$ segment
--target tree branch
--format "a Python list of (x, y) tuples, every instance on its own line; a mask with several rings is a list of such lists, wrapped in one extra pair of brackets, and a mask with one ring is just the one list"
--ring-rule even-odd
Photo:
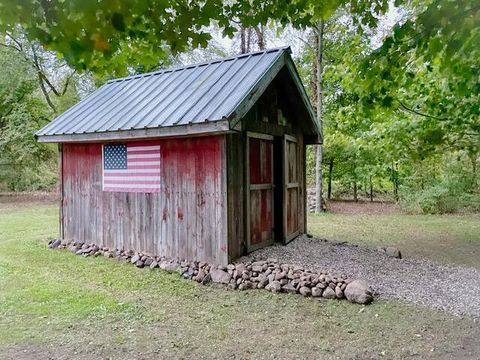
[(44, 80), (46, 80), (47, 84), (49, 84), (50, 83), (41, 70), (35, 48), (33, 44), (31, 44), (32, 54), (33, 52), (34, 67), (36, 68), (38, 77), (39, 79), (40, 87), (45, 98), (47, 103), (54, 112), (55, 113), (57, 112), (56, 108), (51, 99), (45, 86)]
[(408, 113), (424, 117), (429, 118), (430, 118), (442, 121), (446, 121), (449, 119), (447, 118), (442, 118), (435, 116), (423, 113), (410, 107), (409, 107), (402, 102), (402, 101), (397, 99), (399, 103), (402, 110)]

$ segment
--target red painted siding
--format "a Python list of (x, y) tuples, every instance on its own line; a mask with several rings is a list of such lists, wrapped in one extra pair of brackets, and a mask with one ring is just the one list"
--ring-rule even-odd
[(138, 250), (153, 254), (223, 263), (227, 263), (227, 239), (225, 157), (225, 136), (211, 136), (205, 137), (155, 140), (161, 147), (161, 188), (159, 193), (127, 193), (102, 191), (102, 171), (101, 144), (63, 144), (63, 187), (64, 191), (63, 210), (64, 237), (111, 247)]

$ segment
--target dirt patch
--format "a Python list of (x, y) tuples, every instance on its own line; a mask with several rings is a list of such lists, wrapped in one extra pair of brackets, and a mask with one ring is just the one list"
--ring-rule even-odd
[(23, 192), (21, 193), (0, 193), (0, 209), (18, 208), (25, 207), (32, 207), (46, 205), (51, 205), (59, 203), (59, 193), (55, 192)]
[(326, 204), (327, 211), (333, 213), (337, 214), (354, 215), (362, 214), (369, 215), (384, 215), (397, 214), (402, 213), (401, 209), (397, 204), (390, 202), (376, 202), (360, 201), (356, 202), (352, 201), (328, 201)]

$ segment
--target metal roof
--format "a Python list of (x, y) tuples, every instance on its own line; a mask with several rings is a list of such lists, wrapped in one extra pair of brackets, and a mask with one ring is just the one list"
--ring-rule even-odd
[[(236, 110), (252, 93), (265, 75), (282, 59), (284, 65), (284, 55), (291, 51), (287, 46), (194, 65), (164, 70), (112, 80), (105, 84), (40, 130), (36, 134), (41, 141), (62, 141), (65, 137), (89, 139), (88, 134), (102, 134), (114, 132), (124, 132), (127, 136), (129, 131), (143, 130), (144, 137), (148, 137), (146, 130), (153, 129), (175, 127), (182, 129), (187, 125), (189, 129), (197, 123), (205, 128), (204, 133), (216, 128), (206, 127), (204, 123), (217, 122), (218, 130), (229, 130), (224, 122), (232, 119)], [(191, 130), (186, 134), (196, 132)]]

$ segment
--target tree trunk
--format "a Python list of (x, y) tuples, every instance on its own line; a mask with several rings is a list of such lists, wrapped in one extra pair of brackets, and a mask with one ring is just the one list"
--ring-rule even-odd
[(245, 54), (247, 52), (246, 49), (246, 34), (245, 29), (242, 25), (240, 28), (240, 52), (241, 54)]
[(261, 25), (254, 27), (254, 28), (257, 38), (257, 43), (260, 51), (261, 50), (265, 50), (265, 42), (264, 33), (264, 29), (262, 25)]
[[(316, 25), (314, 29), (316, 44), (316, 87), (317, 91), (316, 106), (316, 110), (317, 120), (322, 138), (323, 140), (323, 46), (324, 24), (323, 20), (320, 20)], [(322, 200), (322, 170), (323, 150), (322, 145), (317, 145), (316, 158), (316, 204), (315, 213), (320, 213), (323, 207)]]
[(393, 162), (392, 163), (392, 168), (391, 166), (392, 172), (392, 173), (391, 177), (394, 188), (394, 197), (397, 202), (399, 200), (398, 191), (398, 175), (397, 171)]
[(354, 201), (357, 202), (358, 202), (357, 186), (357, 182), (355, 181), (354, 180), (353, 187), (353, 193)]
[(332, 187), (332, 183), (333, 171), (334, 161), (332, 157), (329, 162), (329, 166), (328, 181), (328, 187), (327, 196), (328, 200), (331, 200)]
[(373, 202), (373, 184), (372, 177), (371, 175), (369, 179), (370, 183), (370, 201)]

